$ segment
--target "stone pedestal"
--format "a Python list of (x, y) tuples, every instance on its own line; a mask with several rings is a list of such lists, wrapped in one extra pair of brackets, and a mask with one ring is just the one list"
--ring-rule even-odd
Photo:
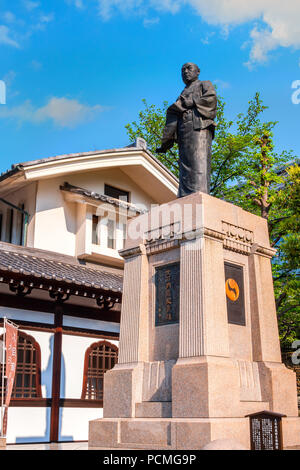
[(121, 253), (125, 260), (124, 286), (122, 307), (119, 362), (113, 369), (105, 374), (103, 419), (90, 422), (89, 446), (110, 448), (181, 449), (199, 449), (215, 439), (235, 440), (246, 448), (250, 447), (248, 414), (268, 410), (283, 414), (283, 442), (285, 447), (300, 445), (300, 421), (298, 414), (295, 374), (281, 363), (281, 357), (271, 270), (271, 259), (275, 252), (270, 246), (266, 221), (233, 205), (202, 193), (196, 193), (153, 209), (148, 213), (138, 217), (129, 222), (126, 246)]

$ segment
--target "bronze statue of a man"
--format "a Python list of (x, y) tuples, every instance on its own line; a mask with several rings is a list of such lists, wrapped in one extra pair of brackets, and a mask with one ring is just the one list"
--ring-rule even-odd
[(217, 108), (217, 100), (215, 88), (210, 81), (201, 81), (197, 79), (201, 71), (195, 63), (187, 63), (182, 66), (182, 78), (186, 86), (175, 103), (168, 108), (166, 118), (166, 123), (163, 134), (161, 147), (157, 149), (157, 153), (164, 153), (173, 146), (175, 142), (178, 142), (179, 150), (179, 188), (178, 197), (183, 197), (198, 191), (210, 193), (211, 152), (212, 142), (214, 136), (215, 124), (214, 120), (216, 116)]

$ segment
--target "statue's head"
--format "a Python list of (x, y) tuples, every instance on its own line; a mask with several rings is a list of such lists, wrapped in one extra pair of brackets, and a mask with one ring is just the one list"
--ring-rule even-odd
[(181, 69), (183, 82), (187, 85), (192, 82), (198, 79), (199, 73), (200, 75), (200, 70), (198, 66), (195, 64), (190, 62), (184, 64)]

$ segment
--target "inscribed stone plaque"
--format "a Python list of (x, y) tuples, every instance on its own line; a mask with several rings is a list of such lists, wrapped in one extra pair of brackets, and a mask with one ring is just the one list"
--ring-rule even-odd
[(245, 316), (244, 293), (244, 286), (243, 271), (243, 267), (235, 265), (229, 263), (225, 263), (225, 286), (227, 305), (228, 322), (231, 323), (244, 326), (245, 324)]
[(180, 263), (174, 263), (162, 266), (156, 268), (155, 277), (156, 298), (155, 321), (155, 326), (158, 326), (166, 324), (177, 323), (179, 322), (179, 292), (180, 270)]

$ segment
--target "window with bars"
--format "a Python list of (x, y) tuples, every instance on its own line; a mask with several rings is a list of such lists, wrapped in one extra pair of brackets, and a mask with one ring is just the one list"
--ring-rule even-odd
[[(39, 345), (34, 338), (23, 332), (18, 331), (17, 361), (17, 365), (15, 379), (12, 394), (12, 398), (23, 399), (38, 398), (42, 398), (41, 387), (41, 354)], [(2, 394), (2, 390), (0, 387), (0, 397)], [(2, 366), (1, 364), (1, 375), (2, 373)]]
[(86, 399), (103, 400), (103, 393), (104, 375), (106, 371), (112, 369), (117, 362), (118, 356), (118, 347), (106, 341), (101, 341), (91, 345), (87, 350), (85, 354), (84, 374), (82, 394), (81, 398)]

